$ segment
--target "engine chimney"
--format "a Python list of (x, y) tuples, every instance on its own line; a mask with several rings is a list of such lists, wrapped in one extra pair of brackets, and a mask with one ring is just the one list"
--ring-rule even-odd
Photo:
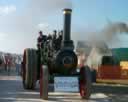
[(67, 48), (74, 49), (73, 41), (71, 39), (71, 33), (70, 35), (71, 31), (71, 16), (72, 10), (70, 9), (65, 9), (63, 10), (64, 16), (64, 28), (63, 37), (62, 48)]

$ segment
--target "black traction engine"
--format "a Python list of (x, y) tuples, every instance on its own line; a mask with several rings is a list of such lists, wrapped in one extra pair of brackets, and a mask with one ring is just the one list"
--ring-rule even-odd
[(91, 83), (90, 72), (89, 67), (83, 65), (80, 69), (80, 72), (77, 72), (77, 65), (78, 61), (77, 56), (74, 51), (74, 44), (70, 36), (71, 36), (70, 32), (71, 26), (71, 16), (72, 10), (70, 9), (65, 9), (63, 10), (64, 18), (64, 27), (62, 35), (60, 39), (59, 38), (57, 39), (47, 38), (39, 47), (38, 45), (38, 49), (28, 48), (24, 50), (23, 60), (22, 65), (22, 73), (23, 85), (25, 89), (34, 89), (36, 84), (37, 80), (39, 80), (40, 88), (40, 97), (43, 99), (48, 99), (48, 83), (54, 83), (54, 77), (59, 76), (63, 76), (67, 77), (70, 76), (74, 77), (74, 76), (78, 77), (79, 91), (82, 98), (87, 99), (88, 99), (91, 93), (90, 88), (91, 90)]

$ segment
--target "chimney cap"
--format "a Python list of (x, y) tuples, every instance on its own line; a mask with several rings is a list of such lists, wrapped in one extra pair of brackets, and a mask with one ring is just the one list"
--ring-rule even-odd
[(65, 8), (64, 10), (63, 8), (63, 13), (66, 14), (67, 13), (71, 13), (72, 11), (73, 10), (69, 8)]

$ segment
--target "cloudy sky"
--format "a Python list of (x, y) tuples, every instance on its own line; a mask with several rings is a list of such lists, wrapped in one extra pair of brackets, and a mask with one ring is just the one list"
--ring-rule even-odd
[[(128, 22), (128, 15), (127, 11), (128, 5), (127, 7), (128, 1), (126, 0), (114, 0), (0, 0), (0, 51), (10, 52), (15, 53), (23, 53), (24, 48), (36, 48), (36, 39), (38, 35), (38, 30), (42, 29), (46, 35), (48, 32), (52, 32), (53, 29), (59, 29), (59, 30), (63, 28), (63, 18), (62, 9), (67, 7), (73, 9), (72, 18), (72, 37), (75, 41), (88, 39), (88, 34), (89, 36), (90, 32), (95, 32), (99, 31), (105, 27), (108, 23), (119, 22), (123, 22), (127, 24)], [(119, 35), (114, 37), (118, 40), (113, 46), (118, 47), (126, 47), (128, 44), (128, 37), (125, 32), (125, 34)], [(91, 33), (94, 34), (96, 33)]]

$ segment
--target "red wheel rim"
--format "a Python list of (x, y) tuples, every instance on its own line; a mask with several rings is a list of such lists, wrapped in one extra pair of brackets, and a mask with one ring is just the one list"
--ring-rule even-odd
[(86, 86), (85, 82), (82, 82), (81, 80), (80, 85), (80, 94), (82, 97), (86, 96), (86, 90), (87, 90), (85, 86)]
[(26, 66), (25, 68), (26, 64), (26, 51), (25, 49), (23, 57), (22, 70), (22, 76), (24, 82), (26, 79)]
[(41, 97), (43, 93), (42, 92), (43, 85), (42, 87), (43, 84), (43, 80), (42, 82), (43, 78), (43, 71), (41, 67), (40, 68), (40, 97)]
[(79, 88), (81, 97), (85, 97), (87, 93), (85, 92), (87, 92), (86, 83), (86, 75), (84, 74), (86, 74), (84, 69), (83, 67), (80, 71), (80, 77), (81, 75), (80, 80), (79, 86), (80, 84)]

